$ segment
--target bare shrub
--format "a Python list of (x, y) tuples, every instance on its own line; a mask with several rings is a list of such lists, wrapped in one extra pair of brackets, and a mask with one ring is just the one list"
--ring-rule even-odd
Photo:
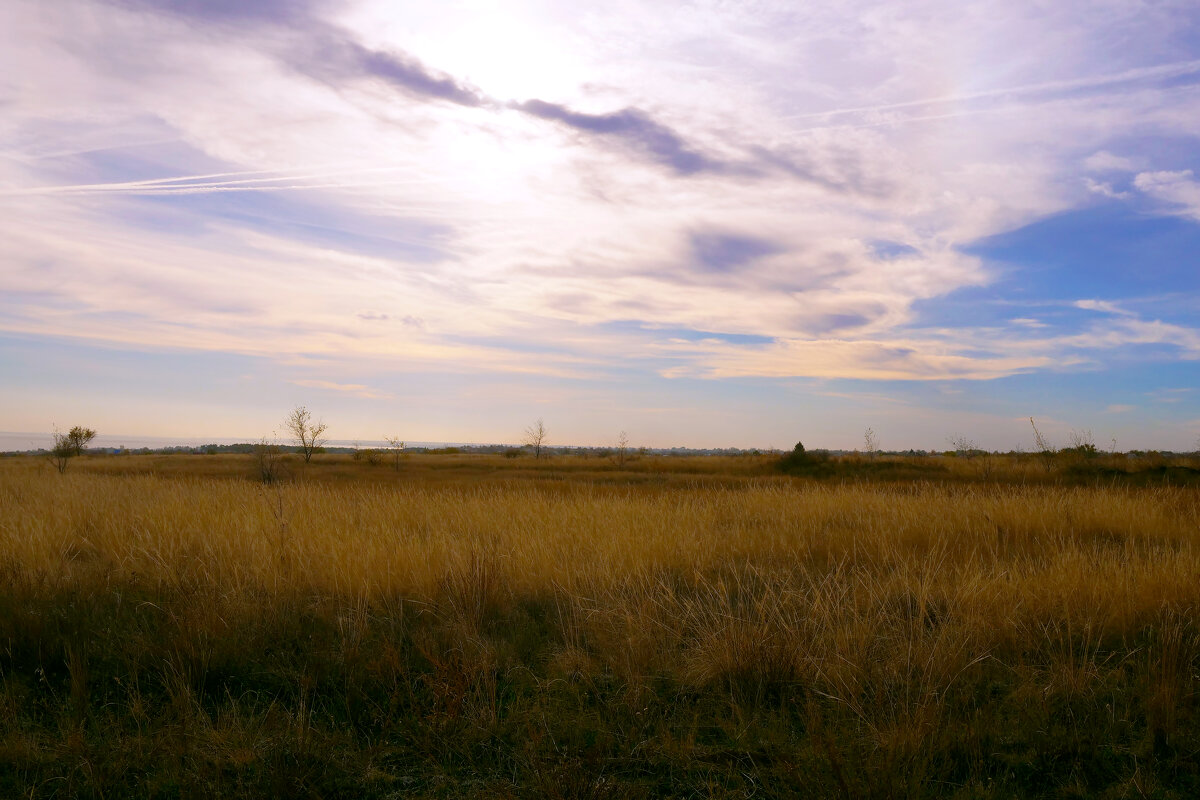
[(1090, 429), (1072, 430), (1068, 438), (1068, 450), (1082, 456), (1091, 457), (1097, 455), (1097, 448), (1095, 444), (1093, 435)]
[(964, 458), (972, 458), (977, 452), (977, 447), (974, 441), (962, 434), (956, 434), (948, 438), (951, 446), (957, 456)]
[(617, 446), (615, 456), (618, 466), (624, 466), (628, 457), (629, 449), (629, 440), (626, 431), (621, 431), (617, 440)]
[(283, 450), (276, 440), (264, 437), (254, 445), (254, 455), (259, 477), (264, 484), (273, 484), (285, 478), (286, 468)]

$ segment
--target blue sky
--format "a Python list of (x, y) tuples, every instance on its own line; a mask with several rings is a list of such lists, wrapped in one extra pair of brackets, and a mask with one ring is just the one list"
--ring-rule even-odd
[(461, 2), (154, 0), (10, 0), (0, 10), (0, 431), (39, 431), (82, 423), (111, 434), (254, 438), (271, 433), (291, 406), (307, 404), (339, 438), (512, 442), (540, 416), (557, 444), (611, 444), (622, 430), (641, 445), (858, 447), (869, 425), (885, 448), (939, 448), (961, 434), (988, 448), (1031, 447), (1030, 415), (1056, 441), (1087, 428), (1105, 447), (1191, 449), (1200, 435), (1200, 14), (1194, 2), (1019, 2), (657, 3)]

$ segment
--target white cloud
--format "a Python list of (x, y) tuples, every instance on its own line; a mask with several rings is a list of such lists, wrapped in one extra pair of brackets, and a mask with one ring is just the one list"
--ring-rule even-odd
[(1136, 171), (1139, 160), (1117, 155), (1105, 150), (1101, 150), (1083, 160), (1084, 168), (1093, 172), (1107, 172), (1114, 171), (1131, 172)]
[(1140, 191), (1155, 198), (1180, 207), (1177, 213), (1200, 220), (1200, 183), (1194, 179), (1192, 170), (1173, 171), (1142, 172), (1135, 177), (1134, 184)]
[(1089, 191), (1096, 194), (1113, 199), (1129, 199), (1131, 193), (1119, 191), (1114, 189), (1111, 183), (1107, 182), (1100, 182), (1090, 178), (1086, 177), (1083, 180), (1084, 184)]
[(1094, 299), (1082, 299), (1074, 302), (1074, 307), (1086, 310), (1092, 310), (1116, 315), (1127, 316), (1132, 316), (1134, 313), (1121, 308), (1112, 302)]
[(1132, 316), (1123, 316), (1101, 325), (1096, 325), (1083, 333), (1061, 337), (1050, 342), (1056, 346), (1081, 350), (1100, 350), (1131, 346), (1164, 345), (1178, 348), (1180, 358), (1189, 360), (1200, 359), (1200, 329), (1155, 320), (1148, 321)]

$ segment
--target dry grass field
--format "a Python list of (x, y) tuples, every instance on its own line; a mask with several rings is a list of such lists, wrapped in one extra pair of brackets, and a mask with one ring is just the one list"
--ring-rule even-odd
[(619, 467), (603, 459), (410, 456), (397, 470), (327, 455), (270, 486), (255, 480), (252, 457), (175, 455), (78, 458), (62, 476), (35, 458), (0, 458), (0, 796), (7, 797), (1163, 797), (1200, 797), (1200, 496), (1193, 463), (1042, 464), (1035, 459), (842, 459), (819, 477), (780, 475), (773, 457), (647, 457)]

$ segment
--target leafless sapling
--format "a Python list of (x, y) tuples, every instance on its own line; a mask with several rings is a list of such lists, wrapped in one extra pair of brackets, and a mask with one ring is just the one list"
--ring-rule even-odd
[(547, 431), (542, 418), (539, 418), (534, 424), (525, 429), (524, 437), (521, 443), (534, 449), (535, 458), (540, 458), (540, 454), (547, 440)]
[(385, 441), (389, 444), (394, 469), (398, 472), (400, 471), (401, 461), (405, 453), (405, 442), (397, 437), (385, 437)]
[(1042, 457), (1044, 466), (1048, 473), (1052, 470), (1056, 454), (1056, 450), (1042, 434), (1035, 424), (1033, 417), (1029, 417), (1035, 436), (1035, 442)]
[(327, 441), (322, 435), (328, 427), (324, 421), (313, 421), (312, 416), (305, 406), (298, 406), (290, 412), (284, 421), (284, 429), (291, 434), (301, 450), (305, 463), (309, 462), (316, 449), (323, 446)]
[(619, 466), (623, 466), (628, 458), (629, 442), (628, 436), (625, 431), (621, 431), (617, 439), (616, 458)]
[(872, 427), (868, 427), (864, 433), (864, 452), (870, 457), (874, 457), (878, 451), (878, 438)]

